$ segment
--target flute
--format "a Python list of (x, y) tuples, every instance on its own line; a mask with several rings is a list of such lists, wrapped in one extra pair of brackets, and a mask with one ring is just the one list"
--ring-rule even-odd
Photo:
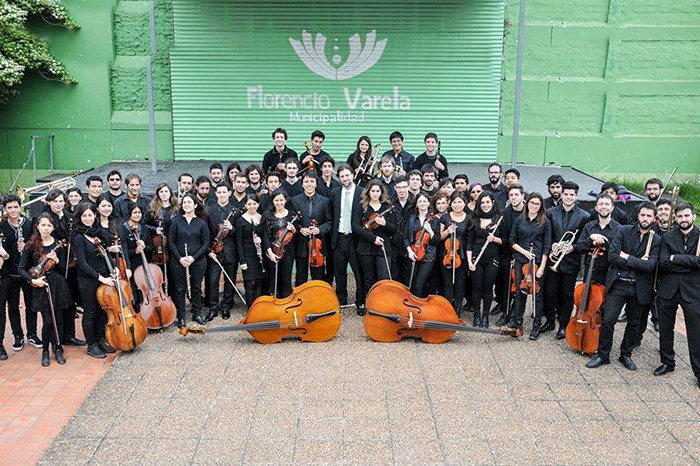
[(259, 239), (259, 237), (255, 231), (255, 227), (257, 227), (257, 225), (253, 223), (253, 242), (256, 249), (256, 253), (259, 259), (260, 264), (262, 269), (262, 272), (265, 273), (265, 270), (263, 258), (261, 246), (260, 242), (256, 242), (256, 239)]
[[(186, 295), (189, 300), (191, 300), (191, 289), (190, 276), (189, 265), (185, 267), (186, 278), (187, 290), (187, 295)], [(186, 243), (185, 243), (184, 247), (185, 251), (185, 257), (189, 256), (188, 255), (188, 247)]]

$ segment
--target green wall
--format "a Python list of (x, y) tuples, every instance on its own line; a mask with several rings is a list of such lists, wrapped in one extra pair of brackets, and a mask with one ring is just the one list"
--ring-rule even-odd
[[(572, 165), (593, 172), (624, 172), (667, 173), (676, 165), (681, 172), (700, 172), (700, 0), (581, 0), (577, 2), (544, 0), (528, 2), (519, 162)], [(4, 187), (16, 173), (30, 147), (30, 136), (56, 132), (55, 159), (59, 169), (71, 170), (100, 165), (112, 160), (144, 160), (149, 155), (145, 71), (145, 62), (148, 52), (148, 1), (121, 0), (63, 0), (82, 28), (74, 33), (34, 20), (30, 28), (50, 42), (51, 51), (63, 61), (79, 83), (70, 87), (29, 75), (8, 106), (0, 108), (0, 182)], [(171, 0), (156, 0), (157, 55), (154, 67), (158, 159), (165, 160), (172, 158), (172, 128), (168, 50), (173, 42)], [(498, 161), (509, 162), (512, 130), (517, 28), (519, 2), (513, 1), (506, 6), (506, 29)], [(48, 153), (44, 140), (38, 144), (38, 166), (48, 166)]]

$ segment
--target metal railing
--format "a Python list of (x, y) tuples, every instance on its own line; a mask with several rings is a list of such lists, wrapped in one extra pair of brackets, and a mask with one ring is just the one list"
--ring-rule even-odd
[(55, 136), (55, 132), (48, 135), (31, 136), (31, 148), (24, 161), (10, 188), (9, 192), (14, 193), (20, 178), (22, 175), (30, 159), (33, 161), (33, 168), (34, 184), (36, 184), (38, 178), (37, 175), (36, 146), (36, 140), (41, 139), (48, 138), (49, 146), (49, 169), (50, 173), (55, 173), (54, 166), (53, 143)]

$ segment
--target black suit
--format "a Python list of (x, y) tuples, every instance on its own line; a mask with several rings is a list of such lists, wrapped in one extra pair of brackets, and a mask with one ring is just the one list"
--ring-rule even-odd
[(688, 235), (685, 245), (683, 232), (677, 227), (664, 235), (659, 259), (660, 265), (660, 276), (657, 292), (657, 303), (659, 314), (659, 326), (661, 362), (671, 366), (675, 366), (675, 353), (673, 347), (675, 322), (677, 309), (680, 304), (684, 314), (691, 366), (696, 377), (700, 380), (700, 258), (697, 254), (698, 248), (699, 232), (698, 227), (693, 227)]
[[(363, 283), (360, 274), (360, 269), (356, 254), (356, 243), (352, 234), (352, 226), (348, 233), (342, 234), (339, 232), (343, 193), (344, 188), (340, 187), (333, 190), (330, 194), (330, 199), (333, 215), (333, 224), (331, 232), (331, 248), (333, 251), (333, 255), (336, 285), (336, 291), (341, 304), (347, 304), (347, 267), (349, 263), (355, 277), (356, 287), (356, 303), (360, 304), (364, 303), (364, 292)], [(352, 216), (360, 203), (362, 190), (357, 184), (354, 188), (354, 194), (352, 200), (352, 207), (349, 212), (351, 223), (352, 221)]]
[[(653, 286), (653, 272), (657, 262), (661, 240), (657, 234), (653, 236), (648, 260), (642, 259), (646, 251), (647, 245), (650, 239), (650, 231), (640, 237), (640, 232), (638, 224), (622, 226), (617, 232), (610, 245), (608, 253), (608, 258), (611, 265), (606, 276), (606, 283), (607, 297), (603, 311), (603, 321), (601, 327), (598, 353), (604, 360), (608, 360), (612, 345), (614, 326), (620, 314), (622, 307), (626, 304), (626, 311), (628, 319), (620, 351), (622, 356), (630, 356), (638, 337), (638, 333), (640, 314), (643, 306), (651, 302)], [(627, 259), (623, 259), (619, 254), (623, 251), (630, 255)]]
[[(300, 228), (309, 227), (312, 219), (315, 220), (320, 231), (318, 237), (322, 242), (322, 251), (324, 255), (327, 248), (327, 236), (331, 229), (332, 223), (332, 218), (329, 199), (315, 193), (310, 199), (304, 192), (291, 199), (293, 210), (301, 213), (302, 215), (299, 221)], [(307, 281), (309, 272), (309, 250), (308, 245), (310, 237), (304, 236), (299, 233), (294, 238), (296, 261), (296, 273), (295, 286), (299, 286)], [(314, 267), (311, 271), (312, 279), (322, 279), (324, 274), (324, 267)]]

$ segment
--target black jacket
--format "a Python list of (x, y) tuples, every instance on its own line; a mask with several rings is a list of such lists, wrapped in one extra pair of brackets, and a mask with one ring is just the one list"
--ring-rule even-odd
[[(341, 211), (342, 195), (342, 190), (345, 189), (341, 187), (333, 190), (330, 194), (330, 202), (332, 210), (333, 222), (331, 232), (331, 247), (335, 248), (337, 244), (337, 240), (339, 232), (339, 227)], [(359, 205), (361, 200), (362, 190), (359, 186), (355, 185), (354, 195), (352, 201), (352, 208), (350, 213), (351, 217), (351, 229), (352, 227), (352, 221), (358, 205)]]
[[(122, 221), (127, 220), (129, 203), (134, 203), (126, 195), (115, 200), (113, 207), (114, 207), (113, 217)], [(141, 195), (136, 202), (139, 206), (143, 215), (140, 223), (146, 224), (147, 214), (149, 210), (150, 198), (147, 196)]]
[(210, 236), (210, 246), (215, 237), (218, 233), (218, 228), (228, 216), (231, 211), (235, 210), (228, 219), (234, 228), (226, 236), (223, 240), (223, 248), (221, 252), (217, 254), (217, 258), (220, 262), (228, 264), (234, 264), (238, 258), (237, 253), (235, 227), (235, 221), (242, 213), (240, 209), (233, 207), (231, 201), (222, 207), (216, 202), (209, 205), (207, 219)]
[(409, 153), (404, 149), (402, 149), (402, 152), (397, 156), (392, 148), (382, 154), (382, 158), (385, 156), (390, 155), (394, 158), (397, 163), (397, 166), (400, 166), (407, 173), (411, 171), (414, 167), (415, 159), (413, 155)]
[[(661, 240), (658, 235), (654, 235), (648, 260), (641, 259), (645, 253), (649, 238), (649, 233), (644, 234), (641, 240), (638, 224), (622, 226), (617, 232), (610, 245), (608, 255), (610, 266), (607, 273), (605, 287), (609, 292), (614, 284), (626, 271), (631, 273), (635, 280), (636, 295), (641, 305), (646, 305), (652, 301), (654, 269), (658, 260)], [(630, 255), (626, 260), (619, 256), (622, 250)]]
[[(330, 232), (332, 224), (332, 216), (330, 207), (330, 203), (328, 199), (316, 193), (312, 197), (311, 212), (309, 208), (309, 198), (304, 192), (291, 199), (292, 210), (296, 212), (301, 212), (301, 217), (297, 226), (297, 230), (311, 225), (311, 219), (315, 220), (320, 231), (318, 236), (321, 240), (324, 253), (326, 249), (327, 236)], [(305, 237), (301, 233), (297, 233), (294, 240), (296, 257), (308, 257), (308, 244), (310, 237)]]
[[(573, 245), (579, 237), (590, 218), (590, 214), (575, 205), (572, 210), (568, 215), (567, 221), (565, 221), (566, 216), (566, 212), (561, 204), (547, 210), (546, 215), (550, 219), (552, 226), (552, 244), (558, 242), (567, 231), (571, 232), (576, 234), (571, 244)], [(567, 274), (573, 274), (579, 272), (581, 261), (581, 254), (574, 249), (571, 253), (567, 254), (561, 262), (557, 270), (562, 273)], [(553, 260), (550, 265), (554, 265)]]
[(285, 147), (281, 154), (277, 151), (276, 147), (274, 147), (266, 153), (264, 154), (262, 166), (263, 174), (265, 175), (272, 171), (276, 170), (277, 163), (283, 163), (290, 158), (298, 160), (298, 156), (296, 152), (292, 149), (286, 146)]
[[(656, 291), (660, 297), (666, 299), (672, 299), (678, 290), (682, 299), (689, 302), (700, 303), (700, 258), (696, 254), (700, 231), (697, 226), (690, 231), (686, 247), (684, 248), (682, 230), (675, 228), (664, 234), (661, 246), (659, 259), (660, 263), (659, 283)], [(674, 255), (672, 262), (669, 256)]]
[(375, 244), (376, 237), (381, 237), (384, 241), (384, 246), (387, 258), (391, 257), (392, 246), (391, 237), (397, 230), (396, 222), (397, 218), (394, 211), (389, 212), (383, 215), (386, 221), (386, 225), (378, 227), (371, 231), (364, 228), (365, 223), (373, 213), (381, 213), (385, 211), (390, 207), (391, 203), (382, 203), (379, 209), (375, 211), (372, 207), (368, 205), (367, 210), (363, 212), (363, 208), (361, 204), (358, 205), (352, 219), (352, 228), (353, 232), (357, 237), (357, 254), (367, 256), (384, 256), (381, 246)]
[(439, 160), (443, 164), (444, 168), (443, 170), (438, 170), (437, 179), (438, 180), (449, 177), (448, 167), (446, 158), (442, 155), (437, 155), (433, 157), (428, 156), (426, 152), (422, 152), (416, 159), (413, 166), (413, 169), (420, 170), (425, 165), (431, 165), (435, 168), (435, 162)]

